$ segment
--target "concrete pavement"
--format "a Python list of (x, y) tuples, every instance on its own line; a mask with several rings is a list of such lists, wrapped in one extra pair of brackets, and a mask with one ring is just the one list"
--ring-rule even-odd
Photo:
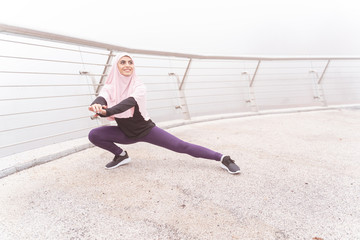
[(220, 167), (218, 162), (194, 158), (144, 143), (124, 146), (133, 160), (130, 164), (111, 170), (105, 170), (104, 165), (112, 159), (112, 155), (99, 148), (89, 148), (41, 165), (18, 172), (0, 179), (0, 239), (216, 239), (360, 239), (360, 110), (336, 110), (257, 116), (200, 123), (172, 128), (167, 130), (183, 140), (202, 145), (233, 157), (243, 172), (239, 175), (230, 175)]

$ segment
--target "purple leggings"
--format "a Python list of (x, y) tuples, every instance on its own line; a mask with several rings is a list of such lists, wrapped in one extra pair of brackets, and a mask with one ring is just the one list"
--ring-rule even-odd
[(160, 128), (156, 126), (152, 128), (148, 135), (145, 136), (138, 139), (133, 139), (129, 138), (116, 126), (101, 126), (103, 127), (96, 128), (90, 131), (89, 136), (89, 140), (95, 145), (99, 147), (107, 150), (111, 152), (115, 155), (119, 155), (123, 150), (114, 143), (125, 144), (132, 144), (138, 142), (146, 142), (169, 149), (170, 150), (181, 153), (185, 153), (197, 158), (202, 158), (214, 160), (219, 161), (221, 160), (222, 154), (200, 146), (185, 142)]

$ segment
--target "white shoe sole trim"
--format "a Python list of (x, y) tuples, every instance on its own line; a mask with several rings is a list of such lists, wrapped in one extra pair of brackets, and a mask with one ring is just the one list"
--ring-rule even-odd
[(230, 171), (223, 163), (221, 163), (221, 167), (226, 170), (231, 174), (236, 174), (240, 173), (240, 170), (239, 170), (235, 172)]
[(105, 169), (113, 169), (118, 167), (129, 163), (130, 161), (131, 163), (131, 158), (129, 157), (125, 159), (116, 165), (111, 167), (105, 167)]

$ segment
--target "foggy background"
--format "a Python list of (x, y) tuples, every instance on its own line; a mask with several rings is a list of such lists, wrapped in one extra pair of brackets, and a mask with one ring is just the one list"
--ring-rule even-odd
[(340, 0), (336, 1), (328, 0), (298, 0), (294, 1), (284, 0), (247, 0), (243, 1), (231, 0), (214, 1), (210, 0), (183, 0), (179, 1), (157, 0), (133, 0), (129, 1), (117, 0), (82, 0), (72, 1), (66, 0), (58, 1), (36, 0), (31, 1), (23, 0), (1, 0), (0, 23), (12, 25), (108, 43), (131, 48), (200, 54), (207, 55), (234, 55), (238, 56), (257, 55), (263, 56), (272, 55), (280, 56), (285, 55), (315, 56), (320, 55), (338, 55), (349, 56), (360, 55), (360, 25), (359, 6), (355, 0)]

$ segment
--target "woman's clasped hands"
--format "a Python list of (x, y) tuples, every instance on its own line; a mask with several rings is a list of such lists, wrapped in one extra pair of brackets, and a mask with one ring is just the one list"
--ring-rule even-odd
[(97, 114), (95, 115), (101, 115), (106, 116), (106, 110), (104, 110), (108, 107), (107, 106), (99, 104), (94, 104), (90, 106), (89, 105), (88, 110), (93, 112)]

